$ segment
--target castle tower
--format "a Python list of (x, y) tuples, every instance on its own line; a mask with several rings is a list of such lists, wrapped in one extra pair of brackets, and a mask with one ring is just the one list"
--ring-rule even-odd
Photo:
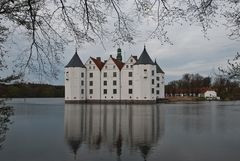
[(65, 101), (68, 102), (85, 102), (86, 98), (86, 68), (79, 57), (76, 50), (74, 55), (70, 61), (65, 67)]
[(144, 49), (142, 53), (136, 63), (134, 64), (133, 69), (134, 72), (132, 73), (134, 74), (133, 79), (134, 84), (133, 87), (134, 94), (134, 98), (136, 101), (140, 100), (138, 101), (156, 102), (156, 93), (155, 89), (156, 85), (156, 66), (148, 54), (144, 45)]
[(119, 47), (117, 50), (117, 57), (116, 57), (118, 61), (122, 62), (122, 60), (121, 49)]

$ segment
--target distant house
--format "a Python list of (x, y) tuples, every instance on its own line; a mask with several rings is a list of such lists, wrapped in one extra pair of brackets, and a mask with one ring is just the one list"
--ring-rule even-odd
[(212, 90), (207, 90), (203, 92), (198, 96), (203, 97), (208, 100), (220, 100), (220, 97), (218, 97), (216, 91)]
[(204, 97), (207, 98), (216, 98), (217, 97), (217, 93), (215, 91), (211, 90), (208, 90), (204, 92)]

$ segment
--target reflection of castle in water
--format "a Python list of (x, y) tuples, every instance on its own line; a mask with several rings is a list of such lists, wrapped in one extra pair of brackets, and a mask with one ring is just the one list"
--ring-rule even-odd
[(120, 157), (122, 150), (123, 145), (127, 145), (127, 147), (133, 150), (140, 150), (145, 160), (150, 151), (152, 146), (154, 146), (158, 141), (163, 132), (163, 117), (162, 110), (160, 114), (159, 105), (149, 105), (148, 107), (144, 106), (136, 105), (107, 105), (65, 104), (65, 115), (64, 122), (65, 134), (65, 138), (75, 155), (82, 144), (86, 144), (89, 149), (96, 150), (102, 148), (103, 146), (107, 148), (111, 151), (116, 151), (117, 155)]

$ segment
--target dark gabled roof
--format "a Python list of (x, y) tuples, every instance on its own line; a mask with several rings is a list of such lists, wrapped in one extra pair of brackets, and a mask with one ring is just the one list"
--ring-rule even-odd
[(156, 69), (157, 73), (163, 73), (164, 75), (164, 72), (163, 71), (157, 63), (155, 59), (155, 61)]
[(144, 45), (144, 49), (142, 53), (139, 58), (135, 64), (135, 65), (142, 64), (147, 64), (156, 65), (154, 63), (148, 54)]
[(70, 61), (65, 67), (67, 68), (68, 67), (77, 67), (86, 68), (84, 64), (82, 62), (80, 58), (77, 53), (77, 50), (74, 55)]

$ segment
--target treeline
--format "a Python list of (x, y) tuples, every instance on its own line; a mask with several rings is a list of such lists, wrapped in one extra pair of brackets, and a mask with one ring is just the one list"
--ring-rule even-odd
[(190, 96), (198, 96), (203, 93), (207, 90), (215, 90), (220, 97), (224, 100), (239, 100), (240, 98), (240, 90), (239, 83), (235, 81), (232, 81), (226, 78), (221, 76), (217, 76), (213, 79), (210, 77), (204, 77), (197, 73), (198, 74), (192, 74), (186, 73), (188, 74), (184, 74), (180, 80), (176, 80), (168, 83), (168, 85), (166, 85), (166, 95), (169, 96), (183, 95)]
[(4, 84), (0, 84), (0, 98), (23, 98), (40, 97), (64, 97), (64, 86), (58, 86), (43, 84), (24, 83), (19, 83), (15, 84), (8, 85)]

